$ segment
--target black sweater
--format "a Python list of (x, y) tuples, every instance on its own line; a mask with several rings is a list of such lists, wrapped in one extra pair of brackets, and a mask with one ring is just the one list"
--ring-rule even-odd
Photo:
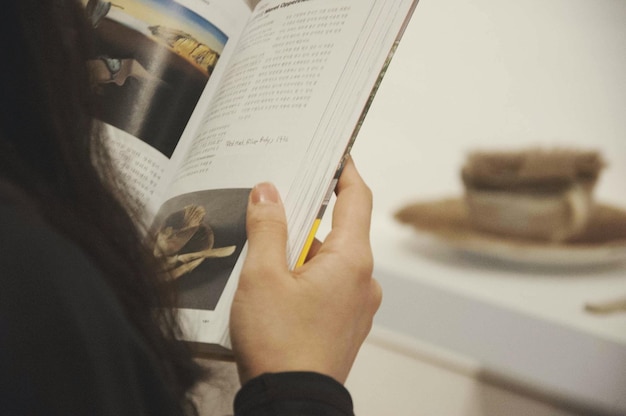
[[(14, 207), (0, 202), (0, 415), (149, 415), (175, 415), (173, 400), (154, 365), (154, 359), (138, 333), (125, 317), (120, 305), (99, 271), (80, 248), (41, 221), (31, 221)], [(234, 409), (237, 416), (293, 415), (306, 416), (352, 416), (352, 403), (349, 393), (341, 384), (328, 377), (315, 373), (295, 372), (263, 375), (245, 384), (236, 396)]]

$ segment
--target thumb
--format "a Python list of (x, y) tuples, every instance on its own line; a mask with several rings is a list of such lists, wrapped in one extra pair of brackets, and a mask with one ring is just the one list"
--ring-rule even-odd
[(276, 271), (288, 270), (286, 256), (287, 234), (287, 224), (283, 205), (279, 193), (272, 183), (260, 183), (255, 186), (250, 193), (247, 212), (246, 224), (248, 243), (248, 252), (245, 267), (257, 272), (244, 274), (253, 275), (269, 268)]

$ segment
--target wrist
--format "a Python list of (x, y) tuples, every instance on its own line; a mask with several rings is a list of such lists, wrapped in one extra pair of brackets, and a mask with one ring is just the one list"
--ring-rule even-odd
[(264, 409), (270, 408), (280, 414), (280, 409), (284, 408), (292, 411), (301, 408), (310, 408), (311, 404), (324, 410), (318, 414), (333, 415), (353, 415), (353, 406), (352, 399), (347, 389), (340, 383), (332, 377), (312, 371), (285, 371), (287, 372), (265, 373), (251, 379), (243, 385), (242, 389), (236, 395), (234, 405), (236, 416), (243, 416), (257, 414)]

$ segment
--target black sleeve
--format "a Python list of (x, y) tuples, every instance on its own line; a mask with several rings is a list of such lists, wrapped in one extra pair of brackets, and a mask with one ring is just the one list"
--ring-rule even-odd
[(332, 378), (324, 375), (312, 372), (284, 372), (286, 373), (264, 374), (247, 382), (236, 395), (234, 403), (235, 416), (353, 416), (353, 404), (350, 394), (344, 386)]
[(154, 359), (142, 338), (126, 318), (117, 299), (102, 277), (100, 272), (77, 246), (56, 233), (41, 221), (19, 214), (15, 208), (0, 204), (0, 415), (95, 415), (175, 415), (173, 400), (156, 368)]

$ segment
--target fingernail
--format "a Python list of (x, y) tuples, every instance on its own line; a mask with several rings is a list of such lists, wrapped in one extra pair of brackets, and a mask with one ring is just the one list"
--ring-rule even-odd
[(268, 182), (264, 182), (256, 185), (252, 190), (250, 195), (250, 199), (253, 204), (266, 203), (278, 203), (280, 200), (279, 194), (277, 190), (274, 185)]

